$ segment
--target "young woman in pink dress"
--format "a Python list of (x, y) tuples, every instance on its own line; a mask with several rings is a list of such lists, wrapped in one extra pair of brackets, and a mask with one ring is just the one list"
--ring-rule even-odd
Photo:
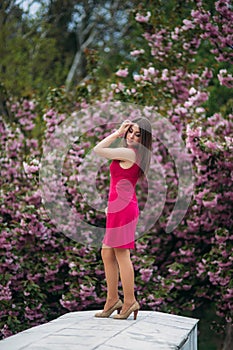
[[(100, 142), (94, 148), (94, 152), (100, 156), (112, 160), (110, 167), (110, 188), (108, 202), (108, 206), (106, 209), (106, 230), (103, 242), (101, 254), (103, 260), (107, 285), (107, 298), (103, 311), (95, 314), (96, 317), (109, 317), (115, 310), (119, 313), (113, 317), (116, 319), (127, 319), (133, 311), (135, 320), (139, 309), (139, 305), (135, 298), (134, 291), (134, 271), (130, 255), (130, 249), (134, 248), (135, 234), (139, 213), (138, 205), (135, 191), (135, 187), (138, 179), (144, 176), (148, 169), (150, 161), (151, 147), (152, 139), (150, 122), (145, 118), (139, 118), (133, 121), (126, 120), (122, 123), (119, 129), (108, 136)], [(118, 290), (119, 272), (122, 284), (124, 297), (124, 303), (119, 299)], [(119, 137), (123, 137), (123, 147), (110, 147), (113, 142)]]

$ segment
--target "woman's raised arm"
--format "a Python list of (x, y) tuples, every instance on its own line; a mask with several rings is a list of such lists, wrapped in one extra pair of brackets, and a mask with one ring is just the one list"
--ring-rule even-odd
[(95, 153), (102, 157), (104, 157), (108, 159), (116, 159), (126, 161), (135, 162), (136, 156), (135, 157), (135, 152), (131, 149), (124, 147), (111, 148), (110, 146), (112, 143), (114, 141), (119, 137), (124, 135), (132, 124), (129, 120), (125, 120), (121, 125), (119, 129), (108, 136), (98, 143), (93, 149)]

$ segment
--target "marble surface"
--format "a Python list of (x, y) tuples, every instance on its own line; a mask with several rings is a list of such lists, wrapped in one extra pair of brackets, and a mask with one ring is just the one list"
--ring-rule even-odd
[(174, 315), (152, 311), (139, 311), (137, 320), (133, 321), (133, 314), (126, 320), (116, 320), (112, 318), (95, 318), (94, 315), (97, 311), (81, 311), (68, 313), (54, 320), (42, 325), (34, 327), (0, 341), (0, 350), (80, 350), (90, 349), (111, 350), (115, 349), (130, 350), (168, 350), (172, 349), (189, 350), (197, 350), (197, 319)]

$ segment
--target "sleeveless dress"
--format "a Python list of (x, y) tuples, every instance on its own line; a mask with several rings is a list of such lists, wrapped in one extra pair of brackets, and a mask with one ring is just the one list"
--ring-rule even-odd
[(120, 165), (120, 160), (113, 160), (110, 165), (110, 187), (108, 201), (108, 206), (106, 222), (106, 229), (103, 241), (105, 245), (115, 248), (126, 248), (133, 249), (135, 246), (135, 233), (139, 215), (138, 203), (135, 191), (135, 187), (139, 177), (139, 167), (135, 162), (129, 169), (123, 169)]

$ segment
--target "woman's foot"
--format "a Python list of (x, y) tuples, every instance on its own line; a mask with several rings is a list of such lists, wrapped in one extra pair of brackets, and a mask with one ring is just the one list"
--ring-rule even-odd
[(124, 313), (136, 302), (136, 299), (133, 300), (129, 302), (125, 302), (124, 300), (124, 303), (122, 307), (121, 313), (123, 314)]
[(119, 300), (119, 298), (110, 299), (108, 297), (105, 303), (103, 312), (104, 311), (107, 311), (115, 305)]
[(126, 319), (131, 315), (129, 314), (134, 313), (134, 320), (138, 319), (137, 318), (138, 311), (140, 308), (139, 304), (136, 300), (126, 311), (122, 312), (122, 311), (118, 314), (113, 317), (115, 319)]
[(116, 309), (118, 314), (119, 314), (121, 310), (122, 306), (122, 302), (119, 298), (118, 301), (109, 308), (105, 310), (104, 310), (101, 312), (96, 313), (95, 316), (96, 317), (100, 317), (104, 318), (109, 317)]

